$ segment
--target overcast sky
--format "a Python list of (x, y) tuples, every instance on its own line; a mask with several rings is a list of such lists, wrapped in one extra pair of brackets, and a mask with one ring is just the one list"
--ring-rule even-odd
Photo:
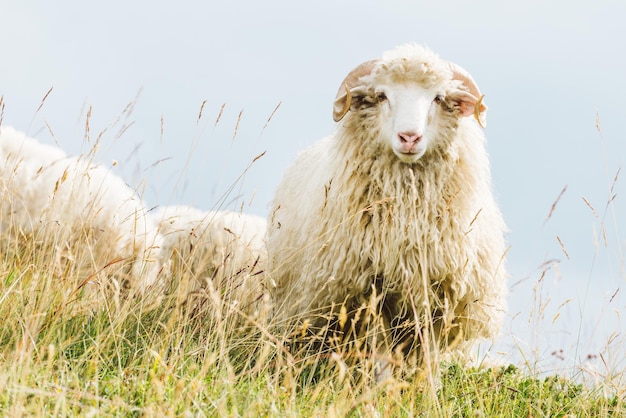
[[(357, 64), (379, 56), (384, 51), (407, 42), (419, 42), (470, 71), (485, 94), (489, 109), (487, 134), (496, 194), (509, 226), (511, 307), (500, 351), (513, 351), (516, 339), (523, 350), (537, 349), (543, 365), (566, 364), (550, 354), (563, 348), (567, 360), (601, 352), (610, 334), (617, 331), (623, 339), (626, 328), (617, 315), (626, 311), (622, 249), (626, 235), (624, 180), (619, 177), (611, 194), (610, 186), (626, 155), (625, 121), (626, 1), (447, 1), (220, 1), (70, 1), (0, 0), (0, 95), (4, 95), (3, 122), (75, 155), (91, 148), (102, 131), (98, 161), (110, 167), (133, 187), (143, 187), (147, 205), (188, 204), (204, 209), (229, 208), (265, 215), (275, 187), (297, 152), (332, 131), (331, 105), (341, 79)], [(548, 219), (553, 204), (563, 189), (567, 188)], [(52, 89), (40, 110), (41, 99)], [(603, 135), (596, 128), (597, 115)], [(264, 154), (245, 171), (255, 157)]]

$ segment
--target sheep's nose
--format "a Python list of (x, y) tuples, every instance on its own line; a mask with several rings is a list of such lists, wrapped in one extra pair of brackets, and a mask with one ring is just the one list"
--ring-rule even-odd
[(419, 142), (422, 137), (422, 135), (414, 132), (401, 132), (397, 134), (399, 138), (401, 142), (401, 143), (410, 144), (414, 144), (418, 142)]

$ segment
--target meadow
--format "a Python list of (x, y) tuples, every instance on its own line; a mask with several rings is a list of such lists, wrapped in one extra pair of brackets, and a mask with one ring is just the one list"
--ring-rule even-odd
[[(141, 293), (131, 288), (128, 292), (112, 291), (107, 270), (113, 260), (96, 260), (103, 268), (86, 277), (61, 258), (64, 253), (80, 254), (90, 251), (85, 242), (56, 242), (54, 237), (31, 237), (15, 229), (0, 236), (0, 413), (6, 416), (204, 416), (427, 417), (581, 417), (626, 416), (626, 384), (623, 370), (611, 370), (595, 380), (585, 379), (578, 369), (555, 373), (538, 370), (532, 360), (508, 364), (490, 361), (484, 351), (470, 364), (443, 362), (440, 376), (422, 376), (408, 371), (385, 381), (376, 381), (367, 347), (330, 351), (316, 351), (307, 346), (289, 345), (270, 320), (270, 301), (263, 299), (254, 314), (247, 313), (229, 298), (229, 293), (208, 278), (204, 287), (190, 291), (198, 278), (182, 259), (166, 274), (167, 286)], [(530, 358), (529, 353), (520, 352), (519, 358)]]

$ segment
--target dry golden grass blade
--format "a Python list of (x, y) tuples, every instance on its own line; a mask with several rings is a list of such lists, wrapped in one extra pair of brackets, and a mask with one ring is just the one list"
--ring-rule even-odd
[(574, 300), (573, 298), (568, 298), (558, 306), (557, 311), (558, 311), (565, 306)]
[(158, 160), (151, 164), (148, 168), (152, 168), (158, 165), (163, 162), (174, 159), (172, 158), (174, 157), (167, 157), (159, 159)]
[(214, 124), (214, 127), (216, 127), (220, 120), (223, 114), (226, 104), (227, 103), (223, 103), (220, 108), (219, 112)]
[(481, 208), (477, 211), (476, 215), (473, 218), (469, 225), (469, 229), (473, 225), (479, 216), (483, 209)]
[(261, 133), (263, 133), (275, 114), (278, 110), (282, 103), (283, 102), (279, 102), (271, 113), (269, 117), (266, 122), (261, 131)]
[(44, 121), (45, 124), (50, 134), (54, 140), (56, 145), (60, 148), (61, 147), (59, 142), (52, 128), (48, 122), (46, 121)]
[(232, 139), (234, 141), (237, 135), (239, 126), (241, 121), (244, 110), (241, 110), (238, 116), (234, 131)]
[[(126, 131), (135, 124), (132, 121), (131, 123), (125, 124), (122, 126), (118, 132), (115, 137), (117, 139), (121, 138)], [(106, 129), (105, 129), (99, 134), (98, 139), (99, 142), (100, 140), (105, 132), (106, 132)]]
[(583, 196), (582, 199), (587, 206), (589, 207), (592, 212), (593, 216), (598, 219), (599, 219), (599, 217), (596, 211), (589, 201)]
[(207, 100), (203, 100), (203, 101), (201, 105), (197, 119), (196, 125), (197, 124), (199, 124), (200, 120), (201, 120), (204, 109), (207, 102)]
[(469, 234), (472, 230), (472, 225), (475, 223), (479, 216), (482, 211), (482, 208), (480, 208), (475, 215), (469, 224), (466, 233), (465, 231), (465, 235)]
[(86, 142), (90, 142), (90, 121), (92, 113), (92, 106), (89, 106), (86, 117), (85, 122), (85, 134), (84, 138)]
[(553, 203), (545, 220), (544, 221), (544, 226), (551, 217), (558, 203), (563, 195), (567, 189), (567, 185), (565, 185)]
[[(134, 108), (138, 102), (143, 91), (143, 87), (140, 87), (137, 93), (134, 98), (133, 98), (122, 112), (120, 116), (120, 118), (125, 115), (127, 120), (134, 110)], [(117, 119), (114, 123), (115, 126), (117, 123)]]
[(563, 242), (559, 236), (557, 234), (556, 238), (561, 248), (561, 249), (569, 261), (570, 257), (568, 251), (567, 251)]
[(44, 96), (41, 101), (39, 106), (36, 111), (37, 114), (40, 111), (44, 104), (46, 100), (53, 90), (54, 87), (51, 87)]
[(252, 162), (251, 163), (251, 164), (255, 162), (261, 158), (265, 155), (267, 151), (263, 151), (262, 153), (253, 158)]
[(66, 168), (63, 173), (61, 177), (56, 181), (55, 186), (53, 190), (53, 195), (57, 195), (56, 194), (60, 185), (66, 181), (69, 173), (67, 168)]

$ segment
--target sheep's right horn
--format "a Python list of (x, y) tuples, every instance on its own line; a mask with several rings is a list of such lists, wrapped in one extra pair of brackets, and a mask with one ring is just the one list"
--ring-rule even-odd
[(474, 117), (483, 128), (486, 123), (486, 114), (487, 106), (483, 103), (484, 95), (480, 91), (479, 87), (472, 77), (469, 72), (455, 63), (449, 62), (449, 66), (453, 73), (453, 79), (461, 81), (463, 86), (466, 88), (469, 93), (475, 97), (477, 101), (474, 113)]
[(471, 94), (478, 98), (481, 97), (480, 89), (479, 89), (477, 84), (472, 77), (469, 72), (460, 66), (454, 63), (448, 62), (449, 66), (453, 73), (453, 79), (457, 80), (462, 81), (464, 87), (466, 87)]
[(336, 123), (340, 121), (350, 109), (352, 101), (352, 96), (351, 91), (356, 87), (358, 87), (358, 82), (360, 78), (371, 73), (377, 61), (378, 60), (372, 60), (361, 64), (351, 71), (345, 78), (341, 84), (336, 96), (333, 107), (333, 119)]

